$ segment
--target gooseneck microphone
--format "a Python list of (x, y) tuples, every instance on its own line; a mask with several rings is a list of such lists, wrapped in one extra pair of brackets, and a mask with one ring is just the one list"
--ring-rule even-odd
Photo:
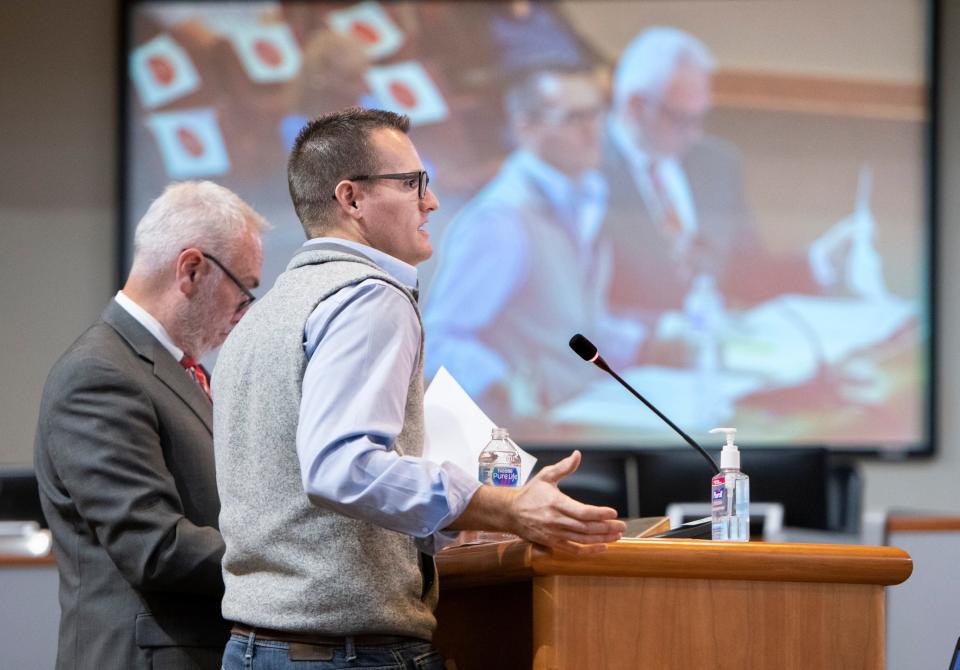
[(719, 473), (720, 469), (716, 463), (706, 451), (695, 441), (676, 425), (615, 372), (609, 366), (599, 353), (597, 347), (579, 332), (571, 338), (569, 342), (571, 349), (584, 360), (594, 364), (609, 374), (652, 411), (678, 434), (692, 447), (698, 451), (708, 462), (715, 473)]

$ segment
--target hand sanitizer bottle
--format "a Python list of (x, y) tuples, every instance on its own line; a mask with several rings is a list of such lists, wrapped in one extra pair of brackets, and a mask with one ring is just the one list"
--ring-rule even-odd
[(726, 440), (721, 453), (721, 472), (712, 478), (711, 506), (712, 526), (712, 540), (749, 542), (750, 533), (749, 520), (749, 477), (740, 470), (740, 454), (734, 442), (736, 432), (736, 428), (713, 428), (709, 433), (725, 433)]

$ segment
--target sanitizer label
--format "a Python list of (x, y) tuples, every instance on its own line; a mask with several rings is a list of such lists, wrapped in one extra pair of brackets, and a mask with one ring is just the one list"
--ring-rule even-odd
[(715, 477), (712, 483), (711, 504), (713, 510), (725, 510), (726, 506), (726, 494), (725, 477)]
[(492, 468), (491, 479), (493, 486), (509, 487), (515, 487), (519, 486), (519, 468), (515, 466), (496, 466)]

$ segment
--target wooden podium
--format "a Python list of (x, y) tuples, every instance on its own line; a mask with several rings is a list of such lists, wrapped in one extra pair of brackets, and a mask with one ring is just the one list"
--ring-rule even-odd
[(696, 668), (856, 670), (884, 668), (884, 587), (905, 581), (913, 571), (910, 555), (895, 547), (715, 542), (700, 540), (625, 539), (609, 545), (605, 553), (580, 557), (548, 553), (522, 541), (461, 547), (445, 551), (438, 557), (441, 591), (434, 642), (458, 670), (532, 668), (541, 670), (643, 668), (689, 670)]

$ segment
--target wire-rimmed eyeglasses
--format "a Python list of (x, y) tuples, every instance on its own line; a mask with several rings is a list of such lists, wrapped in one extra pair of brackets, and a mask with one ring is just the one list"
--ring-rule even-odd
[(212, 255), (206, 252), (201, 252), (202, 256), (216, 265), (241, 291), (244, 294), (245, 298), (237, 308), (237, 313), (249, 307), (255, 301), (256, 297), (222, 262)]

